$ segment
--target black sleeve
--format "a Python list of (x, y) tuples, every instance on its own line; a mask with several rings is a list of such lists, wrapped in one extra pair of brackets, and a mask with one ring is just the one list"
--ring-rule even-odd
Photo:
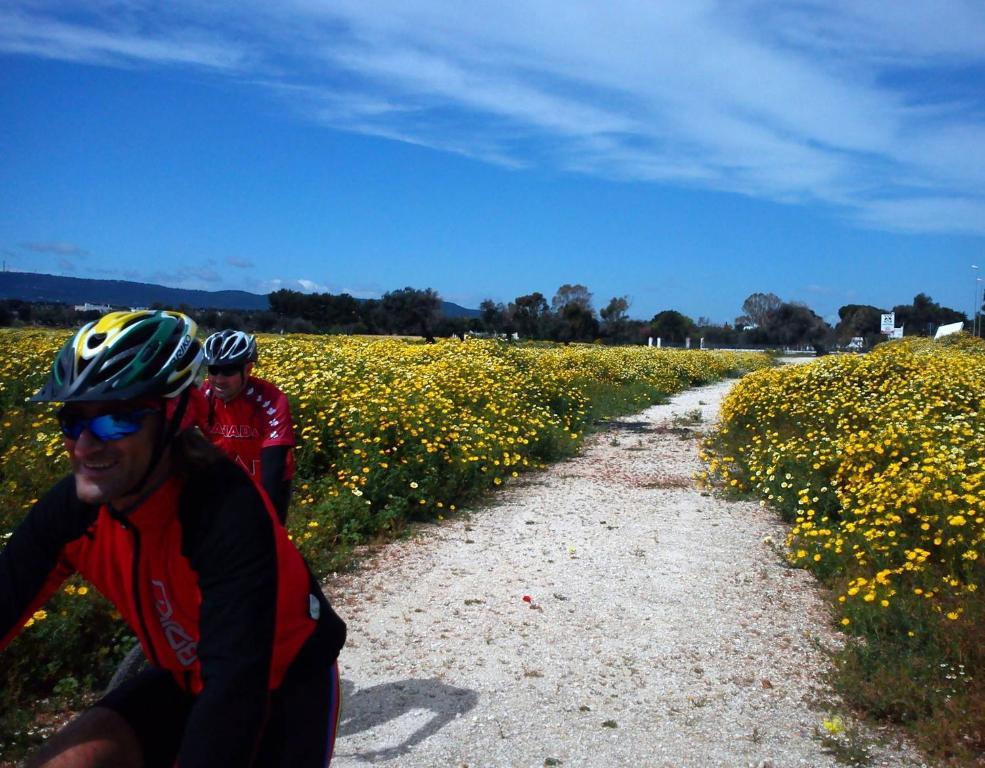
[(273, 524), (261, 496), (246, 474), (226, 460), (216, 463), (203, 482), (189, 482), (182, 494), (181, 511), (184, 533), (184, 553), (197, 573), (201, 592), (199, 658), (204, 688), (194, 704), (187, 724), (177, 763), (183, 768), (195, 766), (250, 766), (266, 714), (268, 699), (268, 680), (273, 652), (278, 578)]
[(273, 504), (278, 517), (281, 523), (285, 524), (290, 498), (291, 480), (284, 480), (285, 467), (288, 453), (292, 446), (282, 445), (265, 447), (261, 449), (261, 484)]
[[(62, 579), (52, 580), (60, 564), (62, 551), (67, 543), (82, 536), (95, 519), (99, 507), (81, 503), (76, 496), (74, 478), (70, 475), (59, 482), (39, 501), (35, 504), (15, 530), (0, 555), (0, 649), (13, 638), (17, 624), (28, 608), (40, 598), (45, 599)], [(62, 578), (71, 571), (65, 566)]]

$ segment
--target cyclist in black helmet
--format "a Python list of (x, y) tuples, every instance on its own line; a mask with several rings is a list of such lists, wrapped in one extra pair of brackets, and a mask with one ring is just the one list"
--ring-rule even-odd
[(295, 441), (289, 402), (283, 392), (270, 382), (250, 375), (257, 360), (257, 349), (254, 337), (238, 330), (224, 330), (207, 337), (204, 348), (208, 377), (201, 387), (207, 402), (207, 415), (203, 430), (208, 438), (249, 473), (262, 487), (273, 503), (281, 523), (285, 522), (291, 495), (291, 483), (295, 468), (293, 449)]
[(0, 649), (7, 643), (68, 575), (77, 571), (113, 603), (138, 638), (152, 667), (113, 691), (51, 738), (28, 765), (81, 768), (100, 766), (325, 766), (332, 755), (339, 704), (337, 657), (345, 637), (345, 626), (332, 610), (269, 503), (246, 476), (187, 423), (183, 413), (203, 354), (194, 322), (178, 312), (113, 312), (82, 328), (59, 352), (46, 385), (33, 399), (63, 403), (59, 417), (72, 472), (35, 504), (0, 553)]

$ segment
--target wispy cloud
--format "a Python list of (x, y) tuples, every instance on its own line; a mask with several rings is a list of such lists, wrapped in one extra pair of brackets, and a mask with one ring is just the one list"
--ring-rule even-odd
[(24, 242), (19, 244), (22, 249), (35, 253), (50, 254), (61, 256), (83, 257), (89, 255), (88, 251), (72, 243), (57, 241), (43, 241), (41, 242)]
[(872, 200), (858, 211), (859, 220), (874, 227), (914, 233), (924, 233), (929, 232), (979, 234), (985, 231), (985, 197), (933, 197), (921, 198), (915, 197), (890, 200)]
[(240, 269), (247, 269), (255, 267), (255, 263), (249, 260), (236, 257), (229, 257), (226, 261), (227, 265)]
[(297, 0), (202, 4), (176, 0), (164, 10), (146, 0), (119, 2), (56, 3), (34, 0), (0, 13), (0, 51), (123, 66), (178, 64), (227, 72), (291, 104), (307, 118), (341, 129), (440, 149), (511, 167), (541, 166), (596, 176), (729, 191), (793, 204), (822, 203), (867, 227), (909, 232), (985, 232), (985, 159), (985, 102), (980, 85), (985, 74), (985, 6), (975, 0), (900, 0), (891, 4), (874, 0), (695, 0), (689, 3), (479, 2), (465, 6), (445, 0), (378, 0)]
[(146, 17), (135, 4), (127, 12), (109, 13), (97, 3), (92, 3), (92, 15), (80, 14), (67, 3), (59, 8), (70, 18), (58, 18), (58, 6), (47, 3), (25, 2), (21, 11), (14, 8), (0, 9), (0, 51), (17, 54), (88, 63), (120, 66), (133, 64), (184, 65), (222, 70), (239, 69), (248, 57), (246, 51), (229, 39), (217, 40), (202, 27), (181, 25), (180, 29), (158, 30), (148, 23)]
[(305, 293), (332, 293), (330, 287), (306, 278), (289, 279), (275, 278), (270, 280), (264, 281), (259, 284), (259, 292), (264, 294), (274, 292), (278, 290), (290, 290)]
[(375, 283), (344, 285), (339, 285), (328, 283), (321, 283), (317, 281), (305, 278), (275, 278), (260, 282), (256, 287), (256, 292), (264, 294), (283, 289), (307, 293), (327, 293), (335, 295), (347, 294), (355, 298), (364, 299), (379, 298), (385, 290), (379, 284)]

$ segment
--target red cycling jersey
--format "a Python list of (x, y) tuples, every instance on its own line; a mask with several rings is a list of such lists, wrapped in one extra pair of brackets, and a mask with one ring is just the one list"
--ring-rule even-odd
[(78, 572), (112, 602), (136, 634), (150, 663), (170, 672), (179, 687), (196, 697), (181, 749), (181, 766), (246, 764), (262, 731), (269, 691), (277, 689), (302, 646), (316, 640), (327, 670), (345, 640), (345, 625), (331, 609), (284, 528), (276, 522), (273, 510), (242, 472), (225, 458), (183, 480), (172, 476), (127, 513), (79, 501), (71, 475), (56, 485), (29, 513), (0, 554), (0, 649), (71, 572)]
[[(241, 392), (228, 403), (215, 395), (208, 379), (202, 385), (201, 392), (205, 396), (206, 408), (204, 423), (200, 422), (201, 429), (213, 443), (240, 465), (259, 483), (262, 451), (266, 447), (295, 445), (293, 426), (288, 399), (279, 389), (268, 381), (251, 376), (247, 379)], [(291, 480), (295, 471), (294, 451), (288, 450), (282, 480)]]

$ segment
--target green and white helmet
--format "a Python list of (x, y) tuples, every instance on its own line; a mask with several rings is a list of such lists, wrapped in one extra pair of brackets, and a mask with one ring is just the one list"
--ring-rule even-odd
[(179, 312), (142, 310), (112, 312), (82, 327), (61, 349), (54, 362), (46, 385), (30, 399), (37, 401), (71, 402), (123, 400), (146, 398), (174, 398), (193, 383), (203, 359), (202, 344), (196, 339), (197, 325), (191, 318)]

